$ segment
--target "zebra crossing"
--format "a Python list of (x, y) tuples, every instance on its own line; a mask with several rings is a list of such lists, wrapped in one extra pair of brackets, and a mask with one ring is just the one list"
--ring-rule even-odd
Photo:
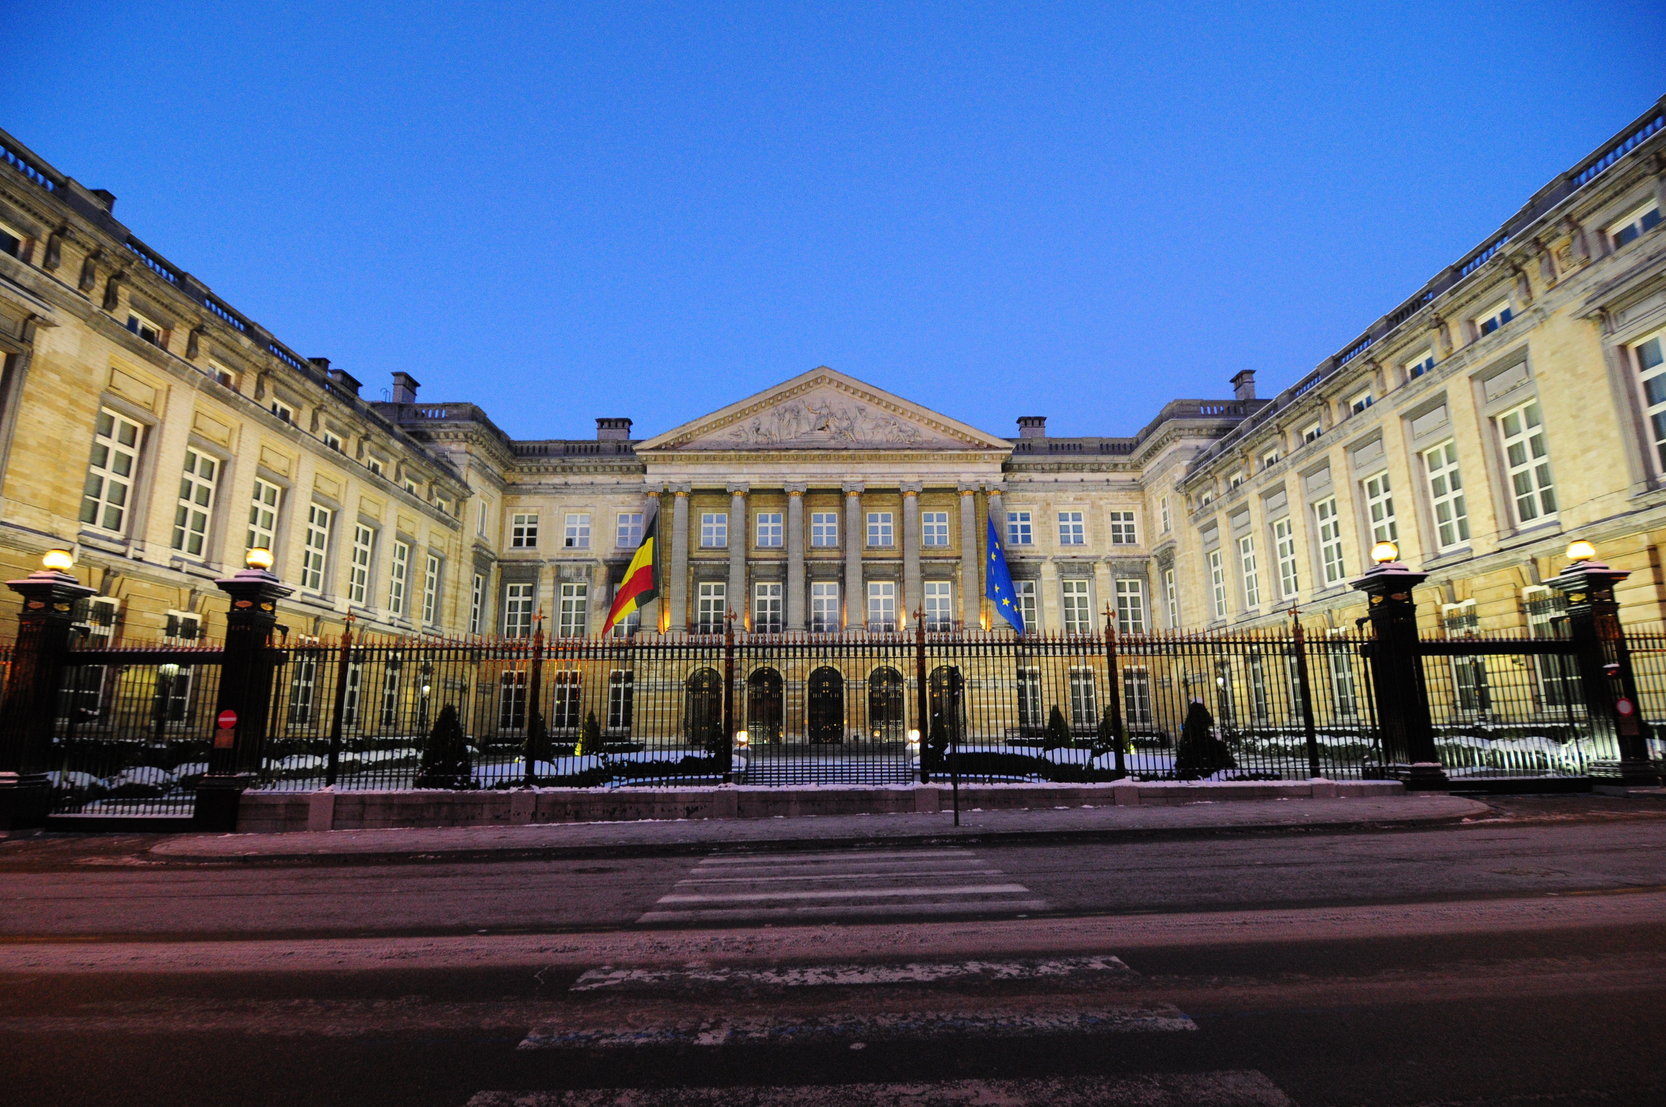
[(967, 848), (952, 847), (934, 850), (846, 850), (831, 852), (742, 855), (717, 853), (705, 857), (638, 919), (638, 924), (755, 921), (801, 921), (820, 918), (864, 918), (1024, 914), (1047, 909), (1045, 900)]

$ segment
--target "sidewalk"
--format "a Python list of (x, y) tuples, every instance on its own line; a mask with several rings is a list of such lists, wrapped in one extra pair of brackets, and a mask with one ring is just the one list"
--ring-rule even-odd
[(559, 859), (701, 853), (724, 846), (774, 850), (1063, 840), (1119, 842), (1138, 839), (1397, 828), (1451, 824), (1487, 815), (1491, 809), (1477, 801), (1444, 795), (1405, 794), (1382, 797), (1277, 799), (1222, 801), (1206, 799), (1170, 806), (1075, 806), (1044, 809), (963, 810), (957, 828), (951, 812), (613, 822), (552, 823), (506, 826), (342, 830), (307, 832), (179, 835), (157, 842), (146, 853), (161, 861), (210, 863), (364, 863), (376, 861)]

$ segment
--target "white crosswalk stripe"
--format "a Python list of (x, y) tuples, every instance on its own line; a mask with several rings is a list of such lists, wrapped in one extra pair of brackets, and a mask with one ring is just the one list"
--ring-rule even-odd
[(939, 850), (855, 851), (745, 855), (716, 855), (705, 858), (638, 920), (641, 924), (830, 916), (861, 917), (1026, 913), (1046, 909), (1046, 901), (967, 849), (951, 848)]

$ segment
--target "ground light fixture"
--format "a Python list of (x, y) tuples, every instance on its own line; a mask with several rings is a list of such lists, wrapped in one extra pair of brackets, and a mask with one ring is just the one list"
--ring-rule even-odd
[(749, 745), (749, 732), (744, 729), (736, 731), (734, 738), (734, 745), (736, 749), (743, 750), (747, 749)]
[(1592, 543), (1583, 539), (1571, 541), (1567, 546), (1565, 553), (1570, 562), (1578, 564), (1592, 561), (1596, 559), (1597, 553)]
[(1370, 555), (1373, 562), (1380, 565), (1390, 563), (1398, 560), (1400, 552), (1396, 543), (1388, 540), (1377, 541), (1372, 547)]
[(42, 568), (49, 571), (62, 572), (68, 571), (74, 564), (73, 554), (68, 549), (60, 548), (53, 548), (45, 552), (40, 559)]
[(270, 571), (275, 561), (272, 551), (265, 547), (257, 547), (248, 548), (245, 555), (245, 563), (248, 568), (263, 571)]

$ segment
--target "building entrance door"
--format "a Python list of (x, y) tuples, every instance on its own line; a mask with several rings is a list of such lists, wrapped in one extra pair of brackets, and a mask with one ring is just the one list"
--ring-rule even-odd
[(782, 734), (783, 714), (783, 681), (779, 672), (773, 668), (763, 667), (753, 671), (747, 678), (747, 698), (746, 715), (748, 735), (752, 744), (778, 742)]
[(807, 687), (807, 738), (812, 743), (837, 743), (843, 740), (844, 704), (844, 680), (838, 670), (827, 665), (814, 670), (810, 675)]

